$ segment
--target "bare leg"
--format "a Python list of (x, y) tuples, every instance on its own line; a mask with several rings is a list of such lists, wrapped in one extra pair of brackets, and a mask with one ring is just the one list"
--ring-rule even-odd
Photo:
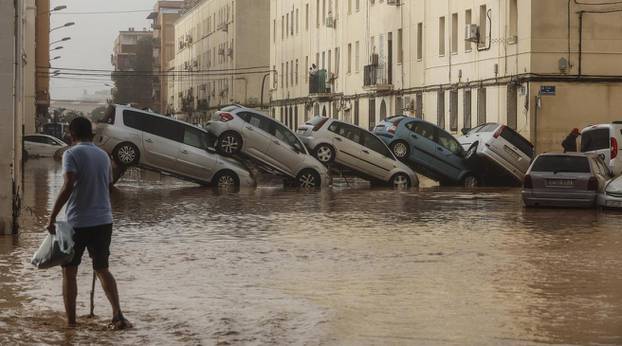
[(117, 319), (122, 317), (120, 306), (119, 297), (117, 288), (116, 281), (113, 276), (108, 269), (101, 269), (96, 271), (98, 277), (101, 283), (103, 289), (110, 303), (112, 308), (113, 320)]
[(70, 327), (76, 325), (76, 309), (77, 287), (77, 281), (76, 277), (78, 268), (74, 266), (75, 267), (67, 267), (63, 268), (63, 296), (67, 319), (67, 323)]

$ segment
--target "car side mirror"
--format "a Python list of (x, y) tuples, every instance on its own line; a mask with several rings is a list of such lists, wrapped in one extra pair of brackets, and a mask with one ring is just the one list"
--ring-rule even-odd
[(463, 135), (467, 135), (470, 130), (470, 128), (462, 128), (462, 129), (461, 131)]

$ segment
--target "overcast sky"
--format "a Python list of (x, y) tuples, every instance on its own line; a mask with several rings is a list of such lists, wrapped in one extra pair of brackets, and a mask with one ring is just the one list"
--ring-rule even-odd
[[(146, 19), (156, 0), (51, 0), (51, 7), (66, 5), (67, 9), (54, 13), (51, 17), (51, 26), (54, 27), (62, 25), (68, 22), (75, 22), (75, 26), (59, 29), (51, 33), (50, 42), (71, 36), (71, 40), (54, 45), (63, 45), (63, 49), (51, 52), (51, 58), (58, 55), (63, 58), (51, 62), (53, 67), (72, 68), (99, 69), (112, 70), (110, 59), (114, 40), (120, 30), (126, 30), (130, 27), (135, 27), (137, 31), (146, 28), (150, 28), (151, 21)], [(51, 86), (51, 98), (56, 99), (74, 99), (80, 97), (85, 89), (91, 94), (95, 91), (110, 88), (103, 84), (107, 81), (82, 81), (62, 79), (52, 79)], [(75, 14), (79, 12), (126, 11), (135, 11), (137, 10), (148, 10), (142, 12), (107, 14)]]

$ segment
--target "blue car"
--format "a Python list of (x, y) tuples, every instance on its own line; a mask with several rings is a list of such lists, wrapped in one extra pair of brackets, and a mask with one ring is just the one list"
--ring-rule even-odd
[(398, 159), (411, 165), (417, 172), (440, 182), (444, 185), (463, 185), (467, 187), (474, 187), (480, 184), (480, 178), (476, 171), (472, 170), (467, 163), (464, 150), (458, 141), (450, 134), (438, 126), (420, 119), (403, 116), (395, 116), (385, 119), (376, 126), (373, 132), (385, 142)]

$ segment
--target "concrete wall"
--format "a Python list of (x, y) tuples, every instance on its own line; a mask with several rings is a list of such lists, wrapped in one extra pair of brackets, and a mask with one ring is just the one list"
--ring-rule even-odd
[(37, 113), (36, 106), (36, 77), (37, 73), (36, 62), (36, 32), (35, 24), (37, 16), (37, 8), (34, 0), (24, 0), (25, 11), (24, 16), (24, 47), (23, 51), (24, 67), (24, 130), (26, 134), (36, 133), (36, 117)]

